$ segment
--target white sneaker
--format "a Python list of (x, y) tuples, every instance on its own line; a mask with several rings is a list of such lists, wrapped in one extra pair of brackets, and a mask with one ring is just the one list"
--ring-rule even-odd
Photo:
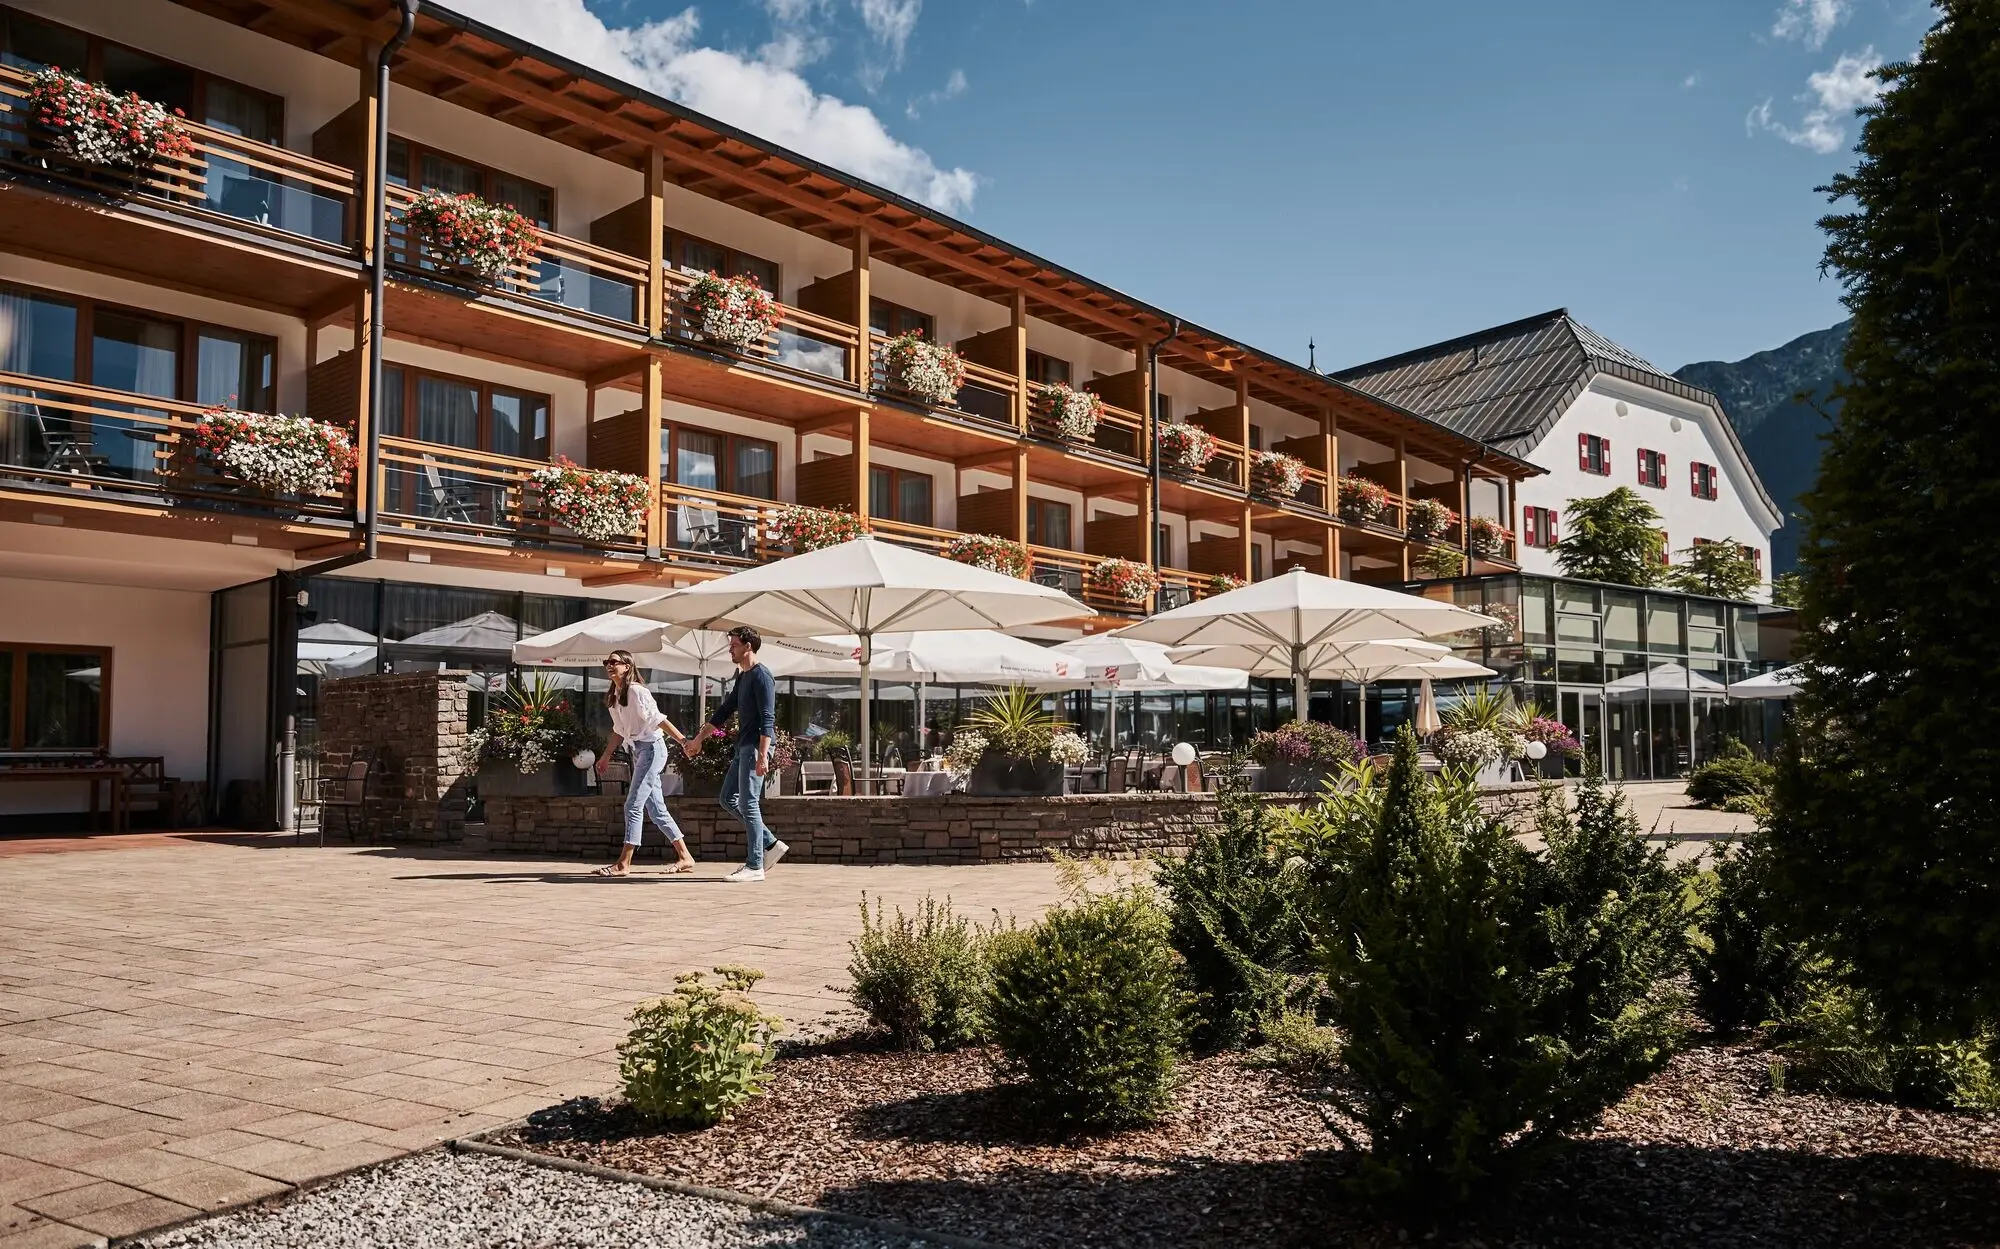
[(765, 852), (765, 863), (767, 868), (773, 867), (785, 857), (789, 850), (788, 843), (778, 839), (773, 846)]
[(727, 874), (724, 879), (728, 882), (735, 883), (742, 883), (761, 882), (766, 878), (764, 870), (743, 866)]

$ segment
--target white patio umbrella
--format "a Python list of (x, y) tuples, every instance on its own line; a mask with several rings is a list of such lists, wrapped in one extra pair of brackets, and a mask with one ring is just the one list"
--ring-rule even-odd
[(621, 608), (623, 614), (693, 628), (728, 628), (743, 624), (783, 638), (854, 633), (858, 646), (862, 780), (866, 779), (871, 747), (869, 696), (874, 640), (879, 634), (903, 631), (1006, 629), (1088, 616), (1091, 609), (1060, 590), (866, 537), (784, 559)]
[(1414, 727), (1418, 737), (1427, 737), (1442, 728), (1442, 720), (1437, 709), (1435, 695), (1431, 679), (1425, 676), (1421, 680), (1417, 707), (1414, 719)]
[(1244, 669), (1251, 675), (1268, 678), (1294, 677), (1297, 718), (1307, 719), (1309, 693), (1297, 678), (1351, 680), (1361, 684), (1360, 734), (1366, 740), (1366, 685), (1387, 678), (1383, 673), (1416, 665), (1440, 661), (1451, 656), (1450, 646), (1417, 638), (1398, 638), (1366, 642), (1326, 643), (1293, 651), (1289, 648), (1276, 646), (1225, 646), (1188, 649), (1189, 657), (1202, 663)]
[(366, 664), (372, 667), (376, 656), (376, 639), (374, 635), (338, 621), (331, 621), (308, 626), (299, 630), (296, 656), (299, 672), (320, 675), (338, 675), (342, 669), (351, 670)]
[[(1176, 646), (1242, 646), (1273, 649), (1288, 658), (1297, 708), (1306, 708), (1309, 676), (1332, 657), (1323, 652), (1354, 643), (1435, 636), (1498, 624), (1494, 619), (1448, 603), (1320, 575), (1296, 567), (1285, 574), (1184, 605), (1119, 631), (1118, 635)], [(1210, 665), (1218, 662), (1205, 652), (1198, 661)]]
[(1079, 673), (1043, 688), (1109, 690), (1109, 703), (1106, 731), (1106, 754), (1115, 753), (1118, 698), (1126, 692), (1136, 696), (1149, 692), (1245, 689), (1250, 672), (1224, 666), (1183, 664), (1173, 659), (1174, 650), (1162, 644), (1116, 635), (1102, 635), (1058, 643), (1049, 650), (1075, 658), (1082, 665)]
[(1731, 699), (1758, 700), (1794, 698), (1800, 691), (1806, 674), (1805, 665), (1800, 664), (1732, 683), (1726, 688)]
[(1728, 689), (1720, 683), (1696, 673), (1677, 663), (1668, 662), (1608, 683), (1604, 686), (1605, 696), (1612, 698), (1630, 698), (1643, 697), (1649, 692), (1664, 692), (1724, 694)]
[[(698, 717), (705, 716), (706, 681), (726, 679), (733, 666), (728, 657), (726, 633), (712, 630), (686, 630), (610, 611), (514, 643), (512, 661), (523, 666), (589, 666), (597, 664), (610, 649), (630, 650), (638, 667), (696, 678)], [(758, 656), (775, 677), (859, 671), (857, 666), (829, 655), (809, 654), (794, 647), (767, 641)]]
[(539, 632), (531, 626), (523, 628), (514, 619), (496, 611), (486, 611), (464, 619), (429, 629), (402, 639), (397, 643), (404, 646), (509, 651), (521, 636)]

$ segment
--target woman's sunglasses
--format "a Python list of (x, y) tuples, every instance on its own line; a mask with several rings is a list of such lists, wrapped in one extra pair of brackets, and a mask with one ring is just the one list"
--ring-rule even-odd
[(608, 659), (602, 662), (605, 668), (611, 668), (627, 666), (626, 661), (615, 659)]

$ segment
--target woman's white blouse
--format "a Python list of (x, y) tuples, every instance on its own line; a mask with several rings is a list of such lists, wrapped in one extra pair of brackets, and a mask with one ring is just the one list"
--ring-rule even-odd
[(628, 687), (626, 704), (622, 706), (614, 699), (609, 708), (614, 729), (622, 740), (629, 741), (658, 742), (661, 738), (661, 726), (665, 719), (653, 695), (644, 686), (634, 683)]

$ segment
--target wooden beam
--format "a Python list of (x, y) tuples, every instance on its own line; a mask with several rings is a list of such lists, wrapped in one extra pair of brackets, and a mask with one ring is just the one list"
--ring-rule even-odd
[(1322, 571), (1325, 576), (1336, 579), (1340, 578), (1340, 554), (1341, 532), (1338, 526), (1330, 524), (1326, 526), (1322, 547), (1325, 562)]
[(1012, 331), (1012, 347), (1013, 371), (1017, 388), (1013, 404), (1014, 423), (1018, 432), (1025, 437), (1029, 428), (1031, 409), (1028, 376), (1028, 316), (1025, 292), (1016, 287), (1010, 296), (1010, 327)]
[[(801, 436), (814, 433), (818, 433), (833, 429), (845, 429), (851, 427), (853, 419), (850, 414), (843, 412), (811, 418), (795, 424), (795, 430)], [(770, 419), (766, 417), (758, 419)]]
[(594, 588), (655, 581), (663, 570), (653, 567), (646, 567), (579, 578), (579, 584), (588, 588)]
[(663, 156), (657, 147), (648, 147), (647, 154), (645, 192), (648, 201), (647, 218), (647, 252), (648, 274), (644, 320), (648, 334), (655, 338), (664, 338), (666, 331), (665, 258), (665, 225)]
[(854, 296), (856, 303), (852, 322), (857, 328), (859, 345), (856, 360), (855, 376), (859, 387), (864, 394), (873, 390), (872, 368), (873, 352), (870, 326), (871, 322), (870, 231), (864, 226), (857, 226), (852, 240), (851, 263), (854, 276)]
[(298, 561), (310, 563), (349, 554), (360, 548), (362, 541), (358, 538), (350, 538), (297, 550), (293, 554)]
[(664, 544), (662, 525), (662, 509), (659, 505), (663, 472), (662, 430), (663, 426), (662, 387), (664, 364), (660, 356), (649, 353), (644, 359), (645, 377), (643, 402), (645, 450), (649, 505), (645, 527), (645, 535), (648, 557), (657, 559)]
[(1016, 448), (1013, 475), (1013, 487), (1015, 495), (1014, 540), (1025, 544), (1030, 540), (1029, 511), (1027, 488), (1029, 481), (1028, 449), (1023, 445)]
[(865, 527), (872, 516), (870, 456), (870, 425), (871, 409), (865, 405), (855, 409), (852, 415), (852, 453), (854, 464), (856, 510)]
[[(608, 385), (645, 372), (654, 358), (646, 354), (638, 354), (600, 369), (581, 378), (588, 388), (596, 388)], [(543, 371), (550, 371), (539, 366), (534, 366)]]
[(1242, 506), (1238, 525), (1241, 547), (1239, 576), (1247, 583), (1251, 581), (1254, 567), (1254, 545), (1253, 513), (1251, 504), (1246, 501)]
[(982, 452), (959, 458), (953, 461), (955, 468), (961, 472), (974, 471), (1004, 464), (1013, 465), (1017, 455), (1017, 448), (1007, 447), (997, 450)]

